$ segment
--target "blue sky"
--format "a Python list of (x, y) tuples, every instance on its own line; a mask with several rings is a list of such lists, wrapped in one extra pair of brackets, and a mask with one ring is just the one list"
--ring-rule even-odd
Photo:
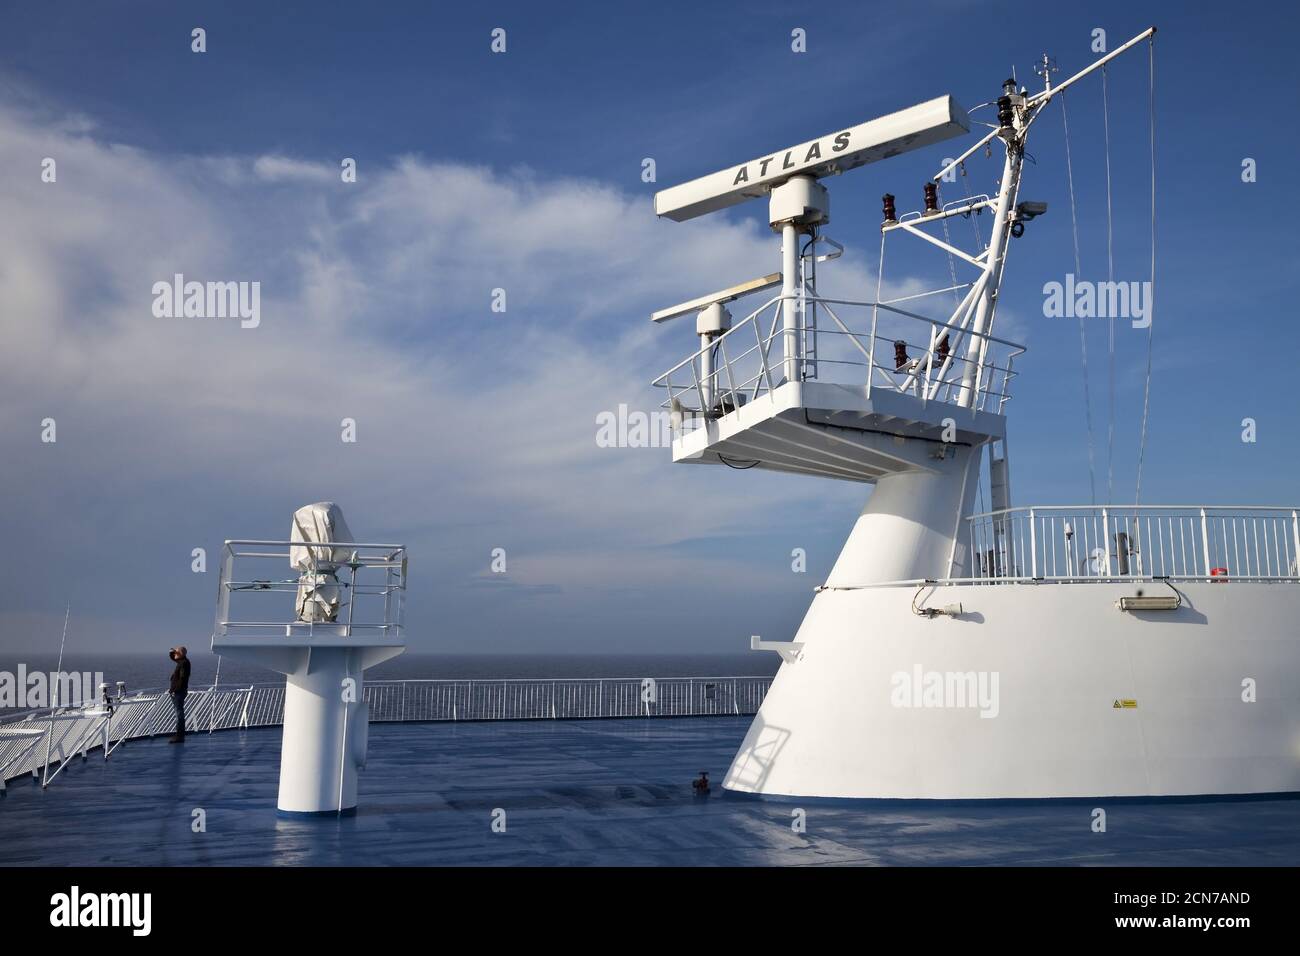
[[(1091, 30), (1104, 27), (1112, 46), (1156, 23), (1159, 232), (1154, 377), (1144, 502), (1284, 505), (1296, 501), (1296, 386), (1285, 338), (1294, 318), (1298, 278), (1285, 218), (1300, 70), (1289, 44), (1298, 16), (1290, 6), (1237, 18), (1210, 4), (1091, 4), (1088, 10), (949, 2), (896, 4), (415, 4), (6, 4), (0, 42), (0, 313), (0, 494), (0, 653), (50, 647), (71, 601), (74, 639), (106, 651), (207, 643), (216, 573), (192, 574), (189, 551), (232, 537), (280, 537), (298, 504), (336, 499), (359, 538), (404, 540), (413, 549), (408, 639), (414, 649), (468, 652), (724, 652), (792, 634), (863, 502), (865, 487), (780, 476), (671, 466), (667, 450), (596, 448), (595, 415), (620, 404), (650, 408), (649, 380), (693, 349), (688, 323), (650, 329), (648, 311), (778, 267), (762, 202), (684, 226), (653, 219), (652, 190), (951, 91), (967, 107), (992, 97), (1012, 67), (1023, 82), (1044, 50), (1068, 73), (1091, 61)], [(1009, 411), (1016, 502), (1086, 503), (1088, 478), (1077, 325), (1042, 317), (1042, 286), (1073, 268), (1059, 112), (1037, 126), (1021, 194), (1052, 207), (1011, 250), (998, 331), (1029, 344)], [(1148, 279), (1147, 64), (1138, 50), (1109, 72), (1117, 279)], [(857, 289), (874, 271), (881, 192), (912, 208), (947, 144), (835, 180), (831, 234), (850, 249), (822, 290)], [(1106, 226), (1100, 83), (1087, 80), (1068, 95), (1084, 275), (1104, 279)], [(262, 327), (153, 318), (149, 287), (174, 273), (263, 283)], [(1115, 500), (1132, 500), (1145, 359), (1145, 334), (1118, 323)], [(1104, 324), (1087, 327), (1100, 486), (1104, 487), (1107, 377)], [(993, 189), (993, 163), (970, 164), (975, 190)], [(357, 418), (359, 442), (340, 452), (338, 422)], [(358, 183), (339, 182), (340, 158), (357, 159)], [(487, 571), (494, 547), (510, 558), (505, 578)], [(488, 311), (490, 289), (508, 289), (507, 313)], [(43, 417), (58, 420), (58, 443), (39, 443)], [(507, 54), (488, 51), (493, 27), (507, 29)], [(39, 181), (44, 156), (58, 159), (58, 183)], [(206, 28), (208, 53), (190, 52), (192, 27)], [(807, 574), (790, 572), (793, 547), (808, 551)], [(658, 184), (640, 181), (642, 158), (656, 159)], [(1242, 418), (1258, 420), (1258, 442), (1240, 441)], [(789, 51), (794, 27), (807, 30), (808, 53)], [(1241, 183), (1244, 157), (1258, 161), (1259, 182)]]

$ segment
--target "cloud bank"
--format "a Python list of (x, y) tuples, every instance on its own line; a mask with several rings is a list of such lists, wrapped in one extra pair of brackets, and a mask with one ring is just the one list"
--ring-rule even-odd
[[(204, 546), (211, 557), (227, 537), (280, 537), (295, 506), (314, 500), (337, 500), (360, 537), (407, 542), (412, 551), (409, 642), (420, 650), (501, 651), (732, 650), (762, 627), (793, 629), (865, 489), (670, 465), (668, 450), (598, 448), (595, 417), (621, 404), (648, 410), (661, 399), (646, 383), (693, 349), (691, 328), (650, 328), (649, 310), (769, 269), (776, 250), (767, 229), (741, 219), (679, 225), (655, 221), (648, 198), (591, 182), (405, 156), (389, 161), (359, 157), (357, 183), (342, 183), (337, 160), (269, 155), (160, 156), (108, 141), (88, 122), (0, 109), (0, 162), (13, 173), (0, 199), (0, 296), (5, 322), (0, 364), (3, 535), (12, 545), (0, 560), (0, 641), (5, 649), (46, 646), (67, 601), (85, 640), (130, 650), (167, 633), (201, 646), (209, 631), (216, 572), (191, 573), (191, 549)], [(192, 280), (260, 282), (261, 325), (244, 330), (237, 319), (154, 317), (150, 287), (179, 273)], [(844, 284), (869, 286), (871, 270), (850, 261)], [(490, 552), (500, 546), (509, 556), (506, 576), (489, 573)], [(810, 574), (790, 573), (793, 547), (809, 550)], [(340, 442), (342, 419), (356, 420), (356, 443)], [(57, 422), (57, 443), (39, 441), (47, 417)], [(57, 181), (40, 181), (45, 157), (56, 160)], [(506, 312), (490, 310), (494, 289), (505, 289)]]

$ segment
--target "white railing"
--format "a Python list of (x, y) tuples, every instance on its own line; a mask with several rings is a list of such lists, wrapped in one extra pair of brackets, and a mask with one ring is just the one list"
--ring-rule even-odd
[[(868, 397), (874, 389), (886, 389), (916, 396), (924, 402), (958, 404), (968, 387), (974, 393), (973, 408), (1000, 413), (1009, 399), (1014, 359), (1025, 351), (1022, 345), (898, 308), (895, 304), (917, 296), (877, 303), (795, 295), (803, 319), (795, 337), (782, 327), (783, 295), (769, 299), (709, 345), (683, 360), (651, 383), (668, 391), (662, 407), (677, 410), (690, 417), (716, 417), (758, 398), (785, 383), (787, 368), (794, 368), (800, 379), (863, 387)], [(969, 336), (981, 342), (974, 359), (967, 357)], [(792, 360), (783, 353), (793, 339), (798, 343)], [(895, 347), (902, 346), (907, 358), (900, 366)]]
[[(699, 677), (691, 678), (630, 678), (370, 681), (363, 686), (371, 722), (418, 722), (751, 715), (756, 713), (772, 680), (766, 677)], [(96, 751), (111, 753), (125, 741), (175, 731), (175, 713), (167, 692), (152, 690), (113, 700), (111, 713), (98, 704), (91, 707), (33, 711), (18, 714), (0, 723), (0, 782), (36, 773), (46, 785), (74, 758)], [(285, 684), (216, 685), (191, 693), (186, 700), (186, 730), (195, 733), (279, 725), (283, 718)]]
[[(377, 637), (400, 641), (403, 632), (407, 553), (402, 545), (343, 542), (306, 544), (286, 541), (228, 540), (223, 545), (214, 633), (217, 639), (255, 637), (303, 637), (310, 639), (318, 633), (334, 636)], [(302, 619), (294, 605), (307, 585), (338, 593), (338, 616), (332, 621)], [(295, 547), (319, 562), (306, 572), (295, 572), (290, 563), (290, 553)], [(345, 560), (330, 560), (344, 554)]]
[(1035, 506), (978, 514), (968, 518), (968, 544), (972, 552), (973, 577), (984, 579), (1109, 579), (1138, 577), (1213, 578), (1221, 580), (1299, 580), (1300, 528), (1296, 509), (1267, 507), (1113, 506)]

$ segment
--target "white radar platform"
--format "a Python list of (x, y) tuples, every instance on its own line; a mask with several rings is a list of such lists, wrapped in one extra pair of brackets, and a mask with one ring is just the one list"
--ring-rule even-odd
[(354, 543), (338, 505), (319, 501), (294, 512), (289, 540), (231, 540), (224, 543), (212, 652), (218, 655), (263, 667), (286, 676), (278, 810), (285, 815), (338, 814), (356, 811), (358, 776), (365, 763), (368, 740), (368, 710), (364, 695), (364, 671), (404, 652), (403, 606), (406, 584), (406, 549), (403, 545)]

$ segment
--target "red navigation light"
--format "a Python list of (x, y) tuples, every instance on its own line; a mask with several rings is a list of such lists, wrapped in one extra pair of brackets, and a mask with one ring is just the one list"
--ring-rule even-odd
[(931, 215), (939, 213), (937, 193), (937, 184), (928, 181), (924, 186), (925, 215)]
[(882, 212), (884, 222), (891, 224), (897, 221), (895, 202), (894, 195), (886, 193), (882, 198), (883, 209)]
[(945, 332), (937, 343), (935, 355), (935, 361), (940, 367), (948, 359), (950, 352), (949, 334)]

